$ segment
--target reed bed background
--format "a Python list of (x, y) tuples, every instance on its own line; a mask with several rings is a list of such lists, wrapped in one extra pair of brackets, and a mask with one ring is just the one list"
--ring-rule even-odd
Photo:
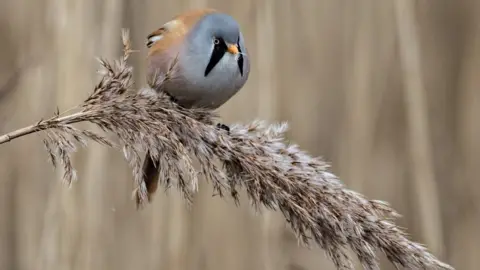
[[(480, 80), (478, 76), (480, 57), (479, 2), (471, 0), (453, 1), (439, 0), (433, 5), (428, 1), (398, 0), (385, 1), (281, 0), (242, 1), (206, 0), (202, 1), (52, 0), (3, 0), (0, 6), (0, 134), (28, 125), (55, 112), (57, 106), (63, 110), (78, 104), (88, 96), (98, 79), (96, 56), (115, 59), (121, 54), (120, 29), (125, 26), (131, 30), (134, 49), (141, 50), (131, 56), (137, 84), (143, 84), (144, 36), (175, 14), (189, 8), (210, 6), (232, 14), (242, 25), (252, 59), (252, 75), (245, 88), (218, 111), (226, 123), (249, 122), (255, 119), (288, 121), (291, 127), (287, 137), (315, 156), (322, 156), (333, 165), (332, 170), (350, 188), (371, 198), (387, 201), (404, 216), (399, 221), (417, 241), (426, 244), (434, 254), (457, 269), (476, 269), (480, 262), (479, 205), (480, 185), (476, 183), (480, 170), (478, 163), (480, 156)], [(319, 248), (309, 250), (298, 246), (297, 241), (279, 213), (256, 215), (243, 196), (241, 206), (212, 196), (211, 186), (202, 182), (191, 207), (187, 207), (180, 193), (173, 191), (157, 193), (152, 204), (138, 212), (131, 198), (133, 185), (131, 171), (122, 154), (115, 150), (93, 144), (75, 155), (73, 160), (80, 179), (67, 189), (60, 181), (63, 172), (52, 170), (39, 136), (31, 135), (0, 146), (0, 269), (236, 269), (335, 269)], [(391, 269), (391, 265), (383, 260), (381, 269)]]

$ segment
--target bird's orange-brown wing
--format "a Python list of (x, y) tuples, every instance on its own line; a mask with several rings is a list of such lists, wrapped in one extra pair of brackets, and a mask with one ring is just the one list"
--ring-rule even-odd
[(149, 49), (148, 55), (160, 54), (172, 47), (182, 42), (186, 34), (198, 20), (207, 14), (217, 12), (216, 10), (212, 9), (199, 9), (195, 10), (192, 10), (178, 15), (174, 17), (164, 25), (147, 36), (147, 46)]
[(164, 25), (147, 36), (147, 46), (149, 49), (147, 59), (148, 64), (147, 73), (147, 80), (151, 86), (154, 79), (158, 79), (158, 74), (166, 74), (171, 70), (173, 62), (178, 55), (178, 50), (186, 35), (195, 24), (200, 19), (207, 14), (218, 12), (213, 9), (196, 9), (185, 12), (174, 17)]
[(219, 12), (217, 10), (213, 9), (193, 9), (178, 15), (174, 17), (174, 20), (178, 20), (183, 22), (184, 26), (189, 30), (199, 19), (208, 14)]

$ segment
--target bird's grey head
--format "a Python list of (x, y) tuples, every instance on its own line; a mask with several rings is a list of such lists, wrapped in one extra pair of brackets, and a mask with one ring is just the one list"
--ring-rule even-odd
[[(221, 13), (212, 13), (206, 15), (197, 22), (189, 32), (183, 45), (181, 56), (179, 60), (183, 73), (184, 79), (192, 84), (192, 88), (196, 89), (204, 95), (206, 94), (205, 98), (212, 100), (212, 106), (215, 107), (220, 105), (231, 97), (244, 85), (248, 78), (249, 74), (250, 64), (239, 24), (229, 15)], [(213, 97), (207, 97), (209, 93)]]
[(205, 34), (209, 35), (214, 38), (222, 39), (225, 43), (230, 44), (237, 44), (240, 34), (240, 27), (236, 21), (230, 16), (226, 14), (218, 13), (212, 13), (214, 14), (209, 14), (199, 21), (197, 25), (197, 29), (201, 31), (205, 31)]
[(198, 21), (191, 31), (187, 39), (188, 50), (193, 54), (202, 55), (202, 58), (205, 62), (207, 55), (209, 62), (204, 70), (204, 76), (208, 76), (212, 70), (216, 67), (225, 55), (228, 57), (232, 54), (237, 58), (239, 72), (243, 77), (244, 69), (244, 59), (246, 54), (240, 28), (237, 22), (229, 15), (221, 13), (211, 13), (213, 14), (208, 14)]

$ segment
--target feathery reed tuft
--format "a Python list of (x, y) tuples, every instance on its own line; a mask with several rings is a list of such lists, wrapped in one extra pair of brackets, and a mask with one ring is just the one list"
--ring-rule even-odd
[[(99, 61), (104, 69), (102, 78), (93, 91), (78, 108), (78, 112), (63, 116), (57, 112), (52, 118), (40, 121), (34, 125), (0, 136), (0, 144), (34, 132), (45, 131), (44, 143), (53, 165), (62, 164), (65, 172), (64, 179), (69, 184), (76, 176), (70, 157), (77, 145), (85, 146), (89, 139), (110, 147), (121, 147), (132, 169), (136, 187), (134, 194), (137, 204), (141, 206), (149, 201), (151, 196), (142, 180), (142, 157), (147, 150), (153, 159), (159, 161), (159, 183), (167, 187), (175, 185), (189, 203), (198, 186), (198, 172), (212, 184), (217, 195), (231, 197), (238, 203), (238, 189), (245, 189), (251, 203), (257, 209), (264, 207), (281, 212), (301, 243), (308, 245), (316, 243), (323, 249), (338, 269), (353, 269), (352, 261), (347, 252), (347, 248), (353, 251), (365, 269), (380, 269), (376, 251), (382, 251), (394, 265), (411, 269), (454, 269), (430, 254), (423, 246), (408, 239), (405, 233), (392, 222), (398, 215), (387, 203), (369, 199), (344, 187), (337, 177), (328, 171), (329, 167), (323, 160), (310, 156), (295, 145), (286, 143), (283, 136), (287, 128), (286, 124), (271, 125), (258, 121), (245, 125), (238, 124), (230, 126), (230, 132), (216, 127), (217, 116), (214, 112), (201, 109), (185, 109), (172, 102), (168, 96), (148, 88), (133, 92), (133, 72), (127, 61), (131, 48), (127, 31), (123, 31), (124, 56), (112, 64), (105, 60)], [(80, 122), (89, 122), (116, 136), (119, 142), (115, 143), (104, 136), (85, 130), (80, 130), (71, 125)], [(201, 170), (197, 172), (193, 166), (193, 158), (199, 162)]]

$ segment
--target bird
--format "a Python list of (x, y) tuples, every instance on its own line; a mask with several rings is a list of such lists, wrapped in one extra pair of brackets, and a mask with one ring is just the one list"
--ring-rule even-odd
[[(148, 84), (157, 92), (165, 93), (180, 106), (187, 108), (217, 109), (225, 103), (232, 97), (244, 86), (248, 79), (250, 71), (250, 61), (244, 38), (238, 22), (230, 15), (217, 10), (208, 8), (209, 9), (192, 9), (175, 16), (147, 36), (146, 45), (148, 49), (146, 75)], [(147, 151), (143, 164), (143, 181), (146, 185), (148, 202), (150, 201), (157, 188), (159, 173), (159, 162), (153, 160)], [(228, 126), (221, 124), (216, 125), (229, 131)]]

